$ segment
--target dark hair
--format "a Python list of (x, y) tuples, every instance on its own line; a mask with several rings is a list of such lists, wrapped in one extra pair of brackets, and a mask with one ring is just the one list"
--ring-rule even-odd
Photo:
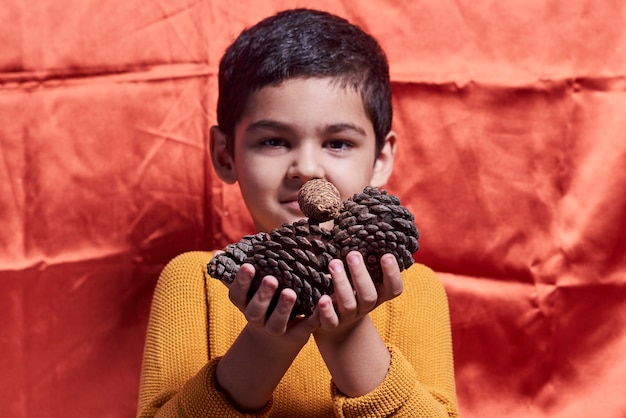
[(376, 139), (376, 151), (378, 155), (383, 145), (385, 137), (391, 128), (392, 115), (391, 92), (388, 63), (385, 53), (374, 38), (346, 20), (326, 12), (307, 9), (295, 9), (284, 11), (263, 20), (242, 32), (239, 36), (227, 49), (220, 62), (219, 71), (219, 94), (217, 106), (217, 122), (227, 138), (229, 151), (233, 155), (235, 125), (241, 118), (247, 101), (251, 94), (269, 85), (273, 85), (294, 77), (333, 77), (341, 86), (355, 88), (361, 95), (366, 113), (371, 121)]

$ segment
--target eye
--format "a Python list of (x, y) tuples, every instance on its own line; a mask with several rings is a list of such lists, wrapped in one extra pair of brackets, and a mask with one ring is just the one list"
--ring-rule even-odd
[(350, 149), (354, 146), (350, 141), (335, 139), (336, 140), (331, 140), (326, 143), (327, 147), (333, 150), (341, 151)]
[(266, 138), (260, 141), (259, 145), (263, 147), (272, 148), (287, 147), (288, 145), (287, 141), (281, 138), (277, 137), (272, 137), (270, 138)]

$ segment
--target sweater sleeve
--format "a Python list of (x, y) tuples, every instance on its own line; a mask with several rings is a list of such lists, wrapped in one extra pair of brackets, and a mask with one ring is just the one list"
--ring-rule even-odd
[(166, 266), (160, 276), (154, 293), (147, 332), (142, 368), (137, 417), (141, 418), (156, 417), (186, 417), (209, 416), (217, 417), (268, 416), (271, 408), (271, 401), (264, 409), (253, 415), (242, 414), (232, 406), (214, 384), (214, 370), (220, 358), (210, 358), (208, 347), (207, 299), (203, 268), (210, 259), (212, 253), (202, 252), (192, 252), (178, 256)]
[(416, 265), (404, 273), (405, 289), (401, 297), (378, 308), (385, 310), (384, 314), (375, 313), (387, 320), (374, 319), (387, 343), (391, 356), (391, 363), (386, 377), (376, 389), (361, 397), (349, 398), (339, 392), (335, 385), (331, 384), (335, 413), (339, 417), (385, 416), (412, 417), (459, 417), (454, 376), (450, 321), (446, 294), (441, 282), (431, 270), (422, 265)]

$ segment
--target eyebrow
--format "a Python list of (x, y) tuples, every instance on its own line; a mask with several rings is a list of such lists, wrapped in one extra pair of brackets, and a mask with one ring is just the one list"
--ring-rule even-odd
[(366, 130), (361, 127), (357, 125), (350, 123), (339, 123), (337, 124), (333, 124), (325, 126), (325, 132), (331, 134), (339, 133), (347, 131), (351, 131), (358, 134), (362, 136), (367, 136)]
[[(267, 130), (288, 132), (292, 132), (293, 130), (289, 125), (278, 121), (270, 120), (259, 120), (249, 125), (246, 129), (247, 132), (252, 132), (262, 130)], [(367, 136), (366, 130), (359, 126), (351, 123), (337, 123), (335, 124), (330, 124), (325, 126), (323, 130), (324, 134), (335, 134), (343, 132), (350, 131), (362, 136)]]
[(252, 132), (261, 130), (284, 131), (291, 131), (291, 129), (288, 125), (281, 122), (270, 120), (259, 120), (247, 126), (246, 129), (247, 132)]

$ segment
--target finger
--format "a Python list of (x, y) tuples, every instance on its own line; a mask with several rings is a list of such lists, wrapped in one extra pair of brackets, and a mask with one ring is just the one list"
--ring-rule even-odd
[(368, 312), (375, 306), (378, 299), (378, 292), (360, 252), (356, 251), (353, 251), (347, 254), (346, 260), (352, 279), (352, 285), (355, 291), (357, 303), (359, 307), (359, 311), (366, 311)]
[(322, 329), (328, 330), (336, 328), (339, 324), (339, 319), (335, 310), (331, 297), (327, 295), (323, 295), (319, 300), (317, 306), (316, 313), (319, 318), (319, 323)]
[(329, 269), (332, 278), (334, 293), (333, 295), (335, 299), (337, 312), (340, 316), (350, 316), (354, 314), (358, 308), (354, 290), (346, 272), (342, 261), (338, 259), (334, 259), (329, 264)]
[(261, 324), (265, 323), (267, 312), (278, 286), (278, 281), (275, 277), (267, 275), (262, 279), (259, 287), (246, 306), (244, 313), (247, 320), (252, 323)]
[(400, 295), (403, 291), (403, 282), (399, 266), (395, 257), (391, 254), (386, 254), (381, 257), (381, 267), (383, 274), (383, 284), (379, 292), (382, 298), (386, 300), (392, 299)]
[(243, 311), (248, 303), (248, 294), (251, 283), (255, 275), (255, 268), (250, 264), (245, 263), (240, 267), (234, 280), (229, 286), (229, 298), (233, 304)]
[(265, 323), (266, 330), (271, 333), (277, 335), (282, 334), (286, 331), (291, 315), (291, 314), (297, 298), (296, 292), (291, 289), (283, 289), (279, 296), (275, 307)]

